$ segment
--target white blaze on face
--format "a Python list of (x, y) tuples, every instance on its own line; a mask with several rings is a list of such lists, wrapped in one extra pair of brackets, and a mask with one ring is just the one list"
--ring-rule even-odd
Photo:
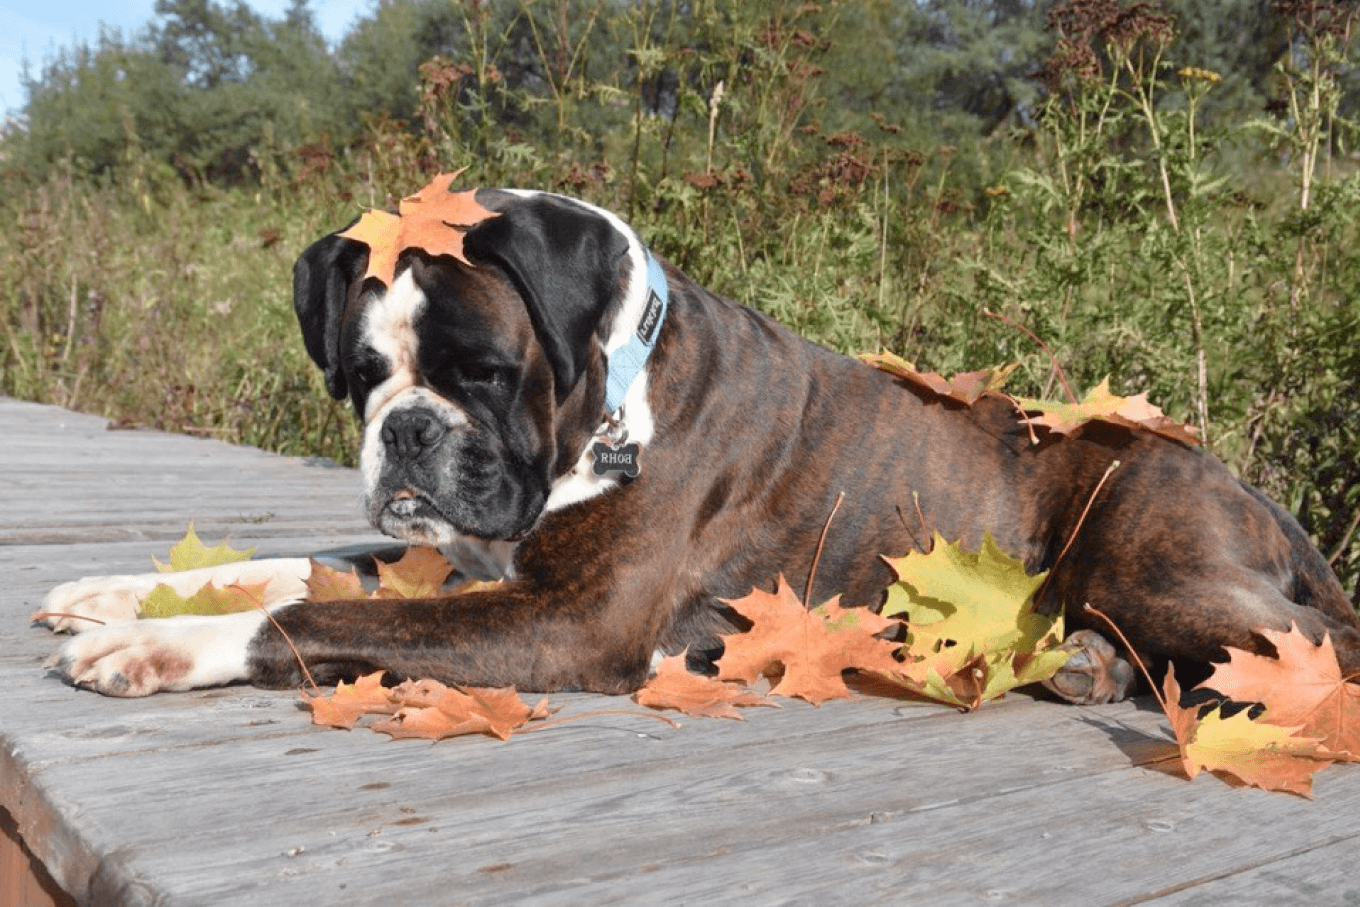
[(364, 506), (367, 511), (385, 465), (386, 447), (382, 439), (382, 431), (386, 419), (395, 412), (420, 407), (435, 413), (444, 425), (451, 428), (467, 422), (466, 414), (448, 400), (423, 385), (418, 367), (418, 337), (414, 326), (428, 302), (409, 269), (399, 276), (387, 292), (372, 299), (364, 310), (362, 326), (362, 343), (385, 360), (388, 366), (388, 377), (369, 392), (364, 411), (365, 428), (360, 455), (360, 466), (364, 490)]
[(427, 304), (427, 299), (408, 269), (401, 274), (387, 292), (371, 300), (363, 312), (362, 336), (364, 345), (385, 359), (388, 365), (388, 378), (371, 390), (365, 406), (364, 421), (370, 428), (381, 420), (378, 416), (399, 394), (418, 385), (417, 352), (419, 346), (414, 325)]

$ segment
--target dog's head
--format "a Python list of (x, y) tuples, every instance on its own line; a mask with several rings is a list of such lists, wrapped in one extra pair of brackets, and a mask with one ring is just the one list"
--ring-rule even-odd
[[(516, 539), (531, 529), (543, 512), (597, 492), (580, 490), (582, 458), (605, 417), (606, 356), (636, 329), (647, 294), (647, 253), (631, 229), (614, 216), (586, 204), (543, 193), (477, 190), (474, 201), (495, 214), (470, 226), (462, 237), (463, 260), (413, 249), (400, 250), (390, 284), (366, 273), (371, 247), (337, 233), (324, 237), (303, 253), (294, 270), (295, 306), (308, 352), (324, 373), (328, 389), (338, 400), (348, 395), (365, 430), (360, 460), (367, 514), (373, 525), (389, 535), (423, 544), (448, 544), (461, 538)], [(645, 380), (635, 384), (628, 400), (645, 400)]]

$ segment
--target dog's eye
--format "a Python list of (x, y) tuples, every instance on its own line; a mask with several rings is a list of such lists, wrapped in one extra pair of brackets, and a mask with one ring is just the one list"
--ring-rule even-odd
[(359, 383), (371, 387), (378, 385), (387, 377), (387, 370), (384, 364), (369, 360), (359, 363), (354, 371), (354, 376)]
[(463, 378), (470, 383), (482, 385), (496, 389), (504, 389), (510, 385), (511, 377), (509, 369), (487, 364), (467, 364), (460, 369)]

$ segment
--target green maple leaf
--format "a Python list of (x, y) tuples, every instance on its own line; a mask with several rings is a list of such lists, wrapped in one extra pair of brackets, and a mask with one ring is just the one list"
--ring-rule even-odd
[(248, 560), (255, 554), (255, 548), (242, 551), (233, 549), (225, 542), (209, 549), (200, 539), (191, 523), (185, 536), (170, 549), (169, 564), (164, 564), (152, 557), (158, 572), (173, 572), (225, 564)]
[(221, 588), (206, 584), (188, 598), (182, 597), (166, 584), (157, 585), (141, 602), (140, 618), (162, 618), (181, 615), (218, 615), (253, 610), (262, 606), (264, 591), (268, 583), (250, 585), (232, 585)]
[(1034, 613), (1033, 598), (1047, 574), (1027, 575), (1023, 562), (1008, 555), (985, 533), (980, 552), (970, 553), (936, 534), (931, 554), (912, 552), (902, 559), (885, 559), (900, 578), (889, 590), (883, 616), (906, 615), (907, 639), (900, 652), (906, 658), (894, 679), (930, 697), (968, 709), (1018, 686), (1051, 677), (1071, 655), (1057, 649), (1063, 638), (1061, 614), (1051, 617)]

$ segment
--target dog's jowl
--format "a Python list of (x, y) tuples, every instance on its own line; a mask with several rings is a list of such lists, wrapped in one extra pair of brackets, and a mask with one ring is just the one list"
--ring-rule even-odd
[[(336, 398), (349, 397), (364, 428), (360, 461), (367, 518), (385, 533), (412, 543), (443, 546), (471, 575), (507, 578), (501, 585), (436, 599), (366, 601), (353, 608), (305, 601), (306, 561), (265, 561), (225, 568), (227, 581), (271, 579), (270, 611), (319, 681), (345, 679), (380, 668), (398, 676), (534, 690), (629, 691), (644, 683), (654, 651), (713, 651), (730, 624), (722, 603), (785, 575), (796, 589), (805, 586), (820, 532), (840, 492), (845, 496), (817, 568), (815, 601), (840, 592), (847, 604), (876, 607), (892, 577), (880, 558), (927, 547), (925, 526), (976, 551), (985, 531), (1033, 572), (1058, 564), (1038, 607), (1066, 610), (1070, 629), (1090, 628), (1087, 602), (1113, 617), (1142, 654), (1207, 661), (1229, 646), (1263, 651), (1256, 629), (1298, 627), (1316, 641), (1329, 632), (1346, 673), (1360, 672), (1360, 624), (1337, 579), (1292, 517), (1205, 453), (1148, 432), (1093, 424), (1075, 438), (1033, 437), (1009, 402), (987, 396), (969, 408), (802, 340), (768, 318), (710, 293), (659, 258), (618, 217), (584, 203), (534, 191), (449, 191), (447, 178), (421, 195), (457, 207), (448, 249), (403, 248), (402, 233), (365, 228), (324, 237), (302, 253), (295, 270), (295, 304), (306, 346)], [(70, 681), (108, 694), (133, 695), (239, 681), (273, 688), (300, 682), (295, 656), (263, 613), (135, 622), (137, 596), (150, 590), (143, 577), (104, 577), (54, 589), (43, 610), (109, 620), (66, 641), (52, 663)], [(1124, 695), (1120, 665), (1098, 637), (1086, 634), (1087, 650), (1054, 685), (1070, 699), (1093, 701)], [(198, 575), (169, 579), (187, 593), (205, 581)], [(1114, 459), (1122, 464), (1091, 498)]]

